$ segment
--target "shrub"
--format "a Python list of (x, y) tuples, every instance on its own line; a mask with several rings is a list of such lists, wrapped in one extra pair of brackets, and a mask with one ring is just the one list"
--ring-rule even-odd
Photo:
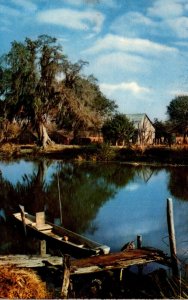
[(97, 147), (97, 160), (104, 161), (109, 161), (114, 159), (116, 155), (115, 150), (107, 143), (102, 143), (104, 144), (99, 144)]

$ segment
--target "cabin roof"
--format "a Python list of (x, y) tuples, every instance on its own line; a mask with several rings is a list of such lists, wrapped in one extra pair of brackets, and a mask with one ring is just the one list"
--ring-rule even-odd
[(126, 114), (126, 115), (130, 120), (131, 121), (135, 124), (141, 123), (144, 118), (145, 117), (149, 120), (152, 125), (153, 125), (152, 121), (150, 119), (147, 115), (148, 114), (143, 113), (139, 113), (137, 114)]

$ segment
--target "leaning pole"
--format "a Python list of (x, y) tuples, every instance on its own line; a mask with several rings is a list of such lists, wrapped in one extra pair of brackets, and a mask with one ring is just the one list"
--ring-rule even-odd
[(175, 277), (179, 277), (178, 259), (177, 256), (176, 244), (175, 231), (174, 222), (173, 207), (173, 203), (171, 198), (168, 198), (167, 201), (167, 219), (169, 238), (170, 250), (171, 258), (172, 270), (173, 274)]

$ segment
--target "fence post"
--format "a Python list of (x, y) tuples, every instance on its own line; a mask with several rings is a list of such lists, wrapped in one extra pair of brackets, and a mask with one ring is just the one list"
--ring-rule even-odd
[(171, 257), (172, 271), (174, 276), (179, 277), (179, 272), (177, 255), (176, 246), (175, 230), (174, 225), (173, 205), (173, 204), (172, 200), (173, 199), (169, 198), (167, 200), (167, 220), (168, 226), (169, 240)]

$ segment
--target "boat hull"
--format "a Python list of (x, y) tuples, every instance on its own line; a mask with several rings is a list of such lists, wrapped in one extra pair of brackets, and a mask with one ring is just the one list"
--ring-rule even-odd
[[(36, 226), (35, 217), (26, 213), (25, 214), (25, 227), (26, 231), (31, 233), (35, 235), (41, 239), (45, 239), (47, 241), (47, 245), (51, 248), (57, 250), (63, 254), (68, 254), (76, 258), (88, 257), (94, 255), (107, 254), (111, 251), (109, 247), (90, 240), (61, 226), (58, 226), (49, 222), (45, 222), (44, 226), (43, 226), (42, 230)], [(22, 218), (21, 213), (16, 213), (12, 216), (22, 225)]]

